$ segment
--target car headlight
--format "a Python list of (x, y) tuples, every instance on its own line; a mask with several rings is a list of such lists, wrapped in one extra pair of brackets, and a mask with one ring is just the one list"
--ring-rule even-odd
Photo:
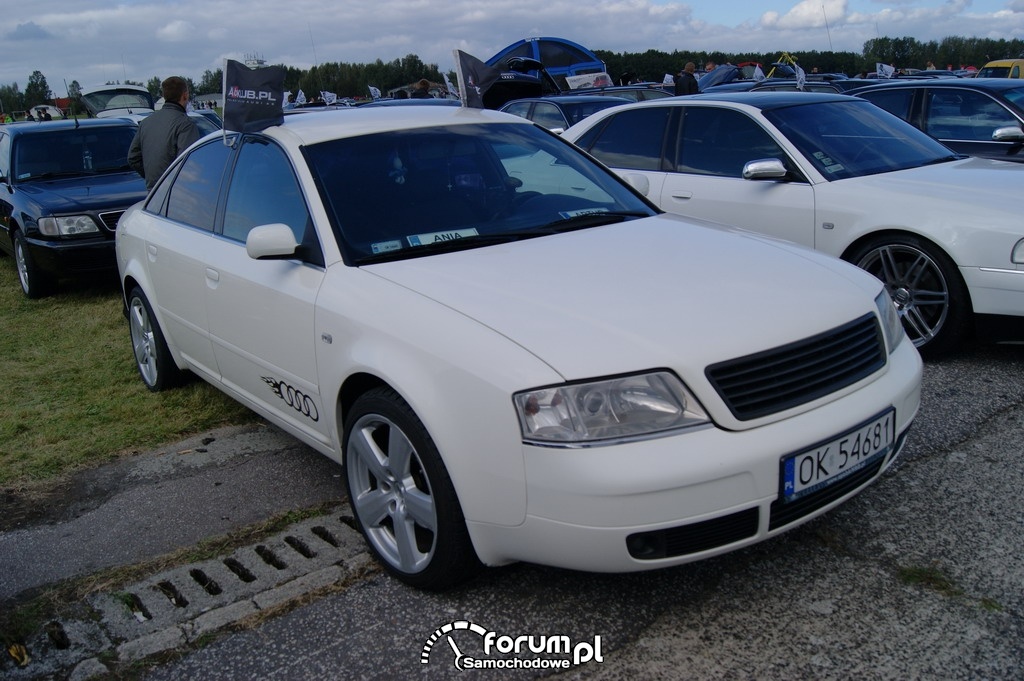
[(46, 217), (38, 219), (38, 226), (41, 233), (48, 236), (74, 236), (99, 232), (99, 227), (89, 215), (76, 215), (75, 216), (53, 217)]
[(666, 371), (648, 373), (538, 389), (518, 393), (514, 397), (524, 441), (552, 446), (568, 446), (588, 444), (613, 444), (621, 441), (660, 435), (680, 429), (708, 423), (709, 418), (696, 399), (676, 376)]
[(906, 335), (894, 302), (887, 290), (883, 289), (875, 299), (876, 306), (878, 310), (882, 324), (888, 353), (892, 353)]

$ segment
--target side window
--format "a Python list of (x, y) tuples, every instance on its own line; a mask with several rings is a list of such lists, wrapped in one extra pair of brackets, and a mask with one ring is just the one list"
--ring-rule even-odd
[(599, 127), (597, 135), (584, 143), (585, 138), (580, 140), (590, 153), (610, 167), (643, 170), (662, 170), (662, 153), (666, 129), (673, 107), (655, 107), (624, 111), (613, 116), (603, 126)]
[[(290, 163), (282, 150), (266, 140), (255, 138), (246, 138), (240, 150), (229, 185), (225, 210), (223, 236), (243, 243), (254, 226), (281, 222), (289, 226), (299, 244), (308, 247), (317, 246), (313, 250), (319, 255), (320, 251), (307, 207), (297, 179)], [(310, 254), (307, 250), (303, 257), (308, 260)]]
[(982, 93), (966, 90), (949, 91), (945, 93), (932, 92), (929, 99), (930, 103), (926, 132), (940, 139), (951, 139), (981, 141), (991, 140), (992, 134), (997, 128), (1017, 124), (1014, 118), (997, 102)]
[(530, 102), (516, 102), (508, 105), (504, 110), (505, 112), (519, 116), (523, 118), (528, 118), (529, 111), (531, 104)]
[(0, 177), (7, 178), (10, 176), (10, 160), (11, 144), (10, 135), (4, 133), (0, 133)]
[(909, 120), (910, 116), (910, 108), (913, 96), (913, 90), (898, 90), (892, 89), (865, 93), (861, 96), (881, 108), (905, 120)]
[(545, 102), (537, 102), (534, 109), (533, 121), (538, 124), (548, 129), (557, 128), (566, 128), (567, 124), (564, 117), (557, 107), (553, 104)]
[[(194, 150), (184, 162), (172, 182), (164, 182), (168, 187), (168, 194), (166, 204), (166, 214), (168, 218), (208, 231), (213, 231), (220, 186), (225, 166), (232, 150), (217, 139)], [(159, 205), (153, 197), (150, 205)]]
[(785, 162), (787, 157), (784, 151), (758, 123), (741, 112), (718, 108), (689, 106), (685, 110), (676, 165), (677, 172), (741, 178), (744, 165), (749, 161), (765, 158), (777, 158)]

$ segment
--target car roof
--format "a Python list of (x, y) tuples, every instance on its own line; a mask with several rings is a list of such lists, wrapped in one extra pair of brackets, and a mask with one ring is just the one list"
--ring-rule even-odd
[(72, 129), (86, 127), (135, 127), (134, 123), (125, 119), (115, 118), (85, 118), (81, 119), (67, 118), (50, 121), (28, 121), (2, 125), (0, 128), (10, 134), (19, 136), (27, 134), (43, 133), (48, 131)]
[[(414, 98), (410, 97), (401, 99), (383, 98), (360, 104), (356, 108), (374, 107), (411, 106), (449, 106), (453, 107), (462, 106), (459, 100), (444, 98)], [(341, 106), (335, 108), (353, 108), (349, 107)]]
[(605, 103), (618, 101), (622, 103), (632, 103), (633, 100), (621, 97), (598, 95), (557, 94), (542, 97), (530, 98), (523, 98), (511, 100), (502, 106), (502, 109), (512, 104), (523, 102), (550, 102), (574, 104), (581, 103)]
[(285, 117), (283, 124), (270, 127), (263, 131), (268, 136), (297, 144), (310, 145), (341, 138), (427, 127), (476, 124), (490, 122), (530, 126), (535, 125), (526, 119), (497, 111), (453, 106), (396, 106), (371, 108), (362, 106), (353, 108), (342, 115), (328, 111), (311, 111), (303, 115)]
[(959, 88), (980, 90), (997, 91), (1024, 88), (1024, 84), (1020, 79), (1002, 78), (935, 78), (922, 80), (904, 80), (879, 82), (866, 85), (848, 92), (855, 94), (859, 92), (906, 87), (917, 88), (923, 87), (934, 88)]
[(568, 92), (629, 92), (641, 90), (662, 90), (671, 93), (670, 86), (662, 83), (649, 82), (647, 83), (638, 83), (623, 85), (614, 85), (591, 87)]
[(760, 91), (711, 92), (683, 97), (654, 100), (652, 103), (671, 104), (684, 104), (688, 101), (720, 101), (746, 105), (758, 108), (763, 110), (810, 103), (856, 101), (856, 98), (844, 94), (825, 92), (779, 91), (764, 90)]

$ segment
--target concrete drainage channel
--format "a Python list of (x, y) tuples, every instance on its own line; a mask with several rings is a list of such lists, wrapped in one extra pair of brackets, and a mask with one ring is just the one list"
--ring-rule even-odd
[(264, 611), (283, 606), (303, 596), (351, 580), (373, 570), (375, 565), (360, 534), (350, 526), (351, 520), (337, 512), (298, 523), (257, 544), (238, 549), (224, 557), (174, 568), (119, 590), (92, 594), (86, 601), (92, 616), (52, 622), (25, 644), (30, 660), (25, 666), (15, 667), (8, 658), (0, 668), (5, 679), (33, 679), (61, 673), (79, 681), (111, 673), (109, 664), (124, 665), (185, 646)]

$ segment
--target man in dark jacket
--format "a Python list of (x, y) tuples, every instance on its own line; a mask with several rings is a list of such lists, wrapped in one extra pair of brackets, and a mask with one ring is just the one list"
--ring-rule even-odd
[(684, 67), (683, 71), (678, 74), (675, 78), (675, 86), (674, 91), (675, 95), (684, 95), (699, 94), (699, 89), (698, 84), (694, 73), (696, 65), (692, 62), (687, 62)]
[(161, 87), (164, 103), (163, 107), (140, 121), (137, 132), (129, 149), (128, 164), (145, 179), (147, 189), (152, 187), (166, 169), (181, 152), (200, 137), (199, 129), (186, 112), (189, 96), (186, 80), (173, 75), (162, 82)]

